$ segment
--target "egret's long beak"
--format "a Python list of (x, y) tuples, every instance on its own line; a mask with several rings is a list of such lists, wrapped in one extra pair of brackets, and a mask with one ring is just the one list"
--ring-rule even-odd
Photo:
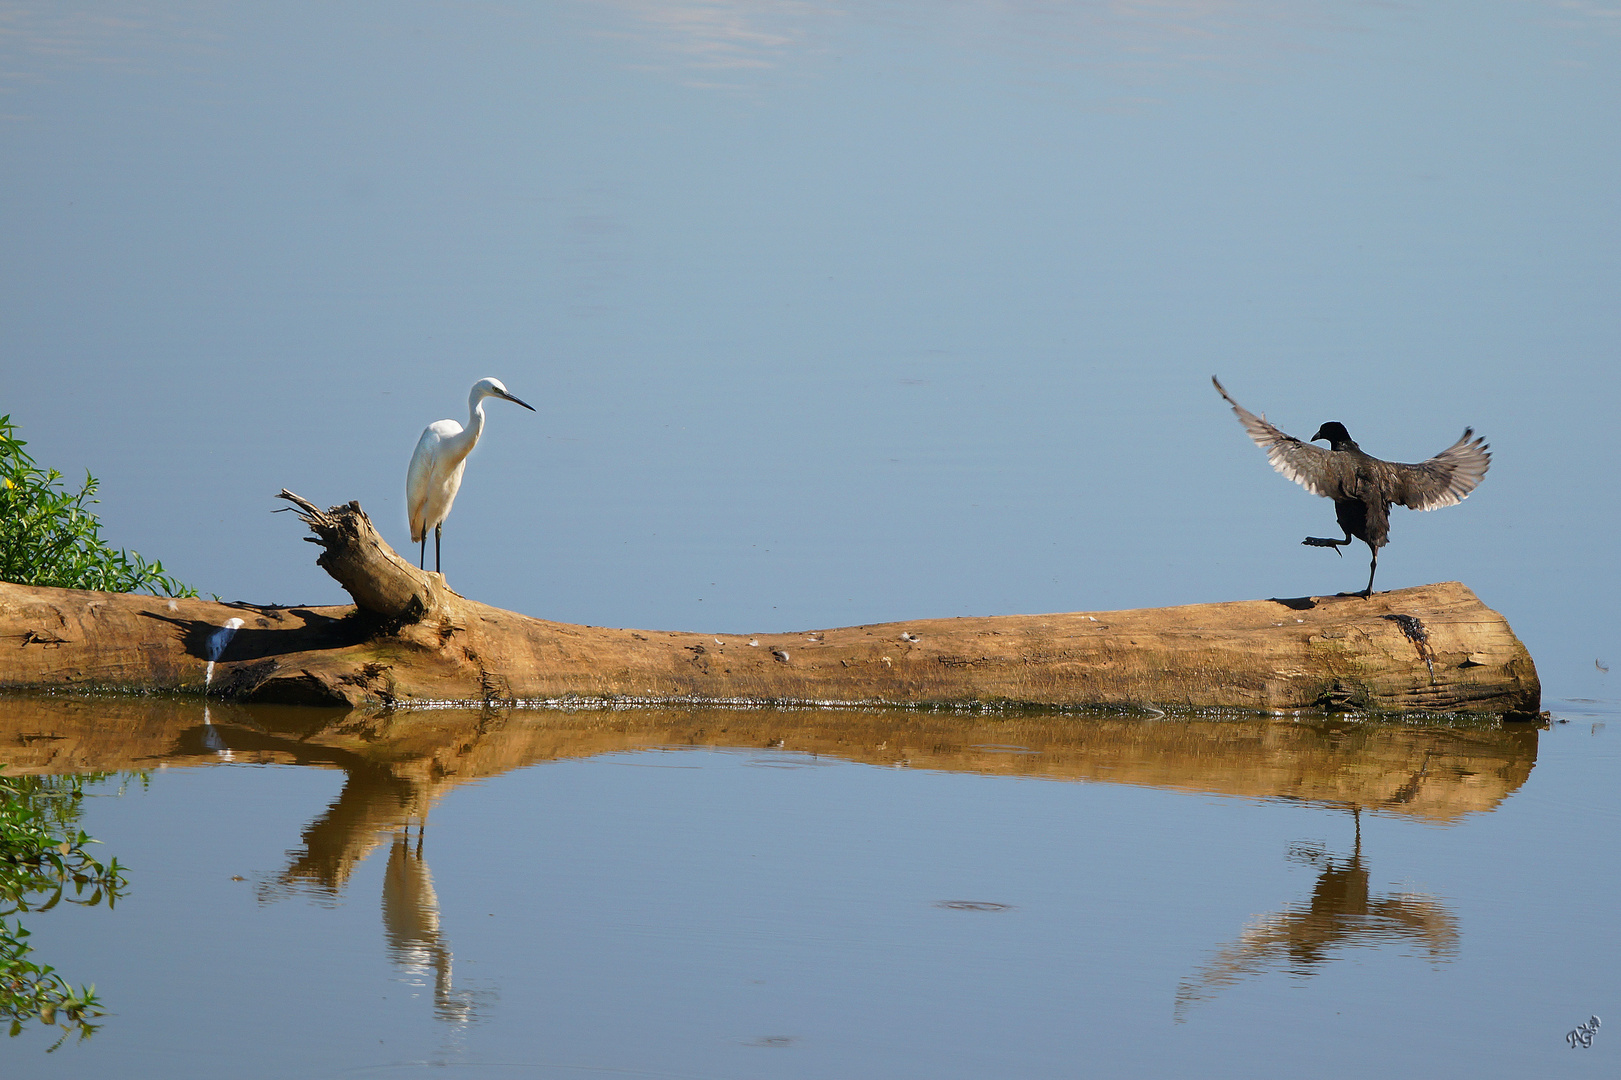
[(536, 411), (533, 407), (509, 393), (497, 392), (499, 396), (532, 411)]

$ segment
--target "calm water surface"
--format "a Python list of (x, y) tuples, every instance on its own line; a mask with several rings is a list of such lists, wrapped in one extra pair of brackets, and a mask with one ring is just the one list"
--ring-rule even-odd
[(131, 891), (115, 909), (58, 909), (29, 919), (39, 953), (74, 980), (94, 981), (113, 1012), (96, 1036), (47, 1056), (41, 1030), (4, 1045), (7, 1077), (320, 1077), (441, 1075), (726, 1077), (1297, 1076), (1307, 1060), (1314, 1075), (1613, 1076), (1617, 1041), (1602, 1028), (1591, 1050), (1570, 1049), (1563, 1036), (1590, 1015), (1616, 1012), (1621, 765), (1614, 704), (1566, 703), (1551, 728), (1410, 726), (1337, 719), (1230, 719), (767, 710), (435, 711), (381, 717), (159, 702), (0, 702), (0, 743), (19, 771), (119, 771), (88, 803), (82, 823), (131, 869)]

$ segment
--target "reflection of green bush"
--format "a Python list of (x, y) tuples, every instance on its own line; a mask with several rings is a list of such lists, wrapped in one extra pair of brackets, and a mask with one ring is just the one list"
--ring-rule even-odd
[(9, 415), (0, 417), (0, 580), (22, 584), (118, 592), (145, 591), (156, 595), (195, 596), (196, 591), (166, 575), (160, 561), (148, 562), (134, 552), (113, 549), (100, 538), (100, 520), (87, 509), (100, 483), (87, 473), (83, 487), (76, 493), (62, 486), (58, 470), (41, 470), (22, 448), (27, 444), (17, 438)]
[(63, 901), (88, 906), (105, 902), (111, 908), (127, 883), (116, 858), (104, 865), (90, 856), (85, 847), (95, 842), (76, 826), (85, 782), (97, 776), (0, 778), (0, 1020), (10, 1020), (10, 1034), (15, 1037), (32, 1018), (62, 1027), (64, 1040), (71, 1033), (87, 1038), (97, 1027), (90, 1020), (103, 1014), (93, 986), (73, 988), (49, 966), (32, 961), (27, 931), (18, 921), (5, 918), (24, 911), (46, 912)]

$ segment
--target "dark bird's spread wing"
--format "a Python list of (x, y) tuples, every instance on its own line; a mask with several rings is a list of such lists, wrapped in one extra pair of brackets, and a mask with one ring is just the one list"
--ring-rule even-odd
[(1487, 472), (1491, 455), (1483, 438), (1474, 438), (1472, 429), (1466, 429), (1461, 438), (1446, 450), (1419, 464), (1390, 463), (1388, 467), (1393, 474), (1388, 491), (1391, 501), (1416, 510), (1430, 510), (1459, 503), (1471, 493)]
[[(1269, 461), (1276, 471), (1319, 496), (1332, 497), (1339, 493), (1339, 479), (1331, 468), (1330, 451), (1302, 441), (1281, 431), (1263, 418), (1250, 413), (1230, 397), (1216, 378), (1211, 379), (1218, 391), (1230, 405), (1254, 442), (1267, 452)], [(1427, 467), (1459, 448), (1454, 447), (1423, 466), (1405, 466), (1416, 469)], [(1478, 474), (1465, 490), (1465, 494), (1478, 482)]]

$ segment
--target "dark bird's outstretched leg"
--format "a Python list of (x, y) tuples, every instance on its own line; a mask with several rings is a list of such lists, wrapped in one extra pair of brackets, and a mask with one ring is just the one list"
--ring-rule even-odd
[(1301, 543), (1308, 546), (1330, 547), (1335, 550), (1337, 555), (1343, 555), (1339, 548), (1354, 542), (1351, 533), (1347, 530), (1344, 540), (1313, 537), (1306, 537)]
[(436, 571), (442, 573), (440, 562), (440, 546), (442, 525), (435, 527), (435, 531), (434, 535), (435, 539)]

